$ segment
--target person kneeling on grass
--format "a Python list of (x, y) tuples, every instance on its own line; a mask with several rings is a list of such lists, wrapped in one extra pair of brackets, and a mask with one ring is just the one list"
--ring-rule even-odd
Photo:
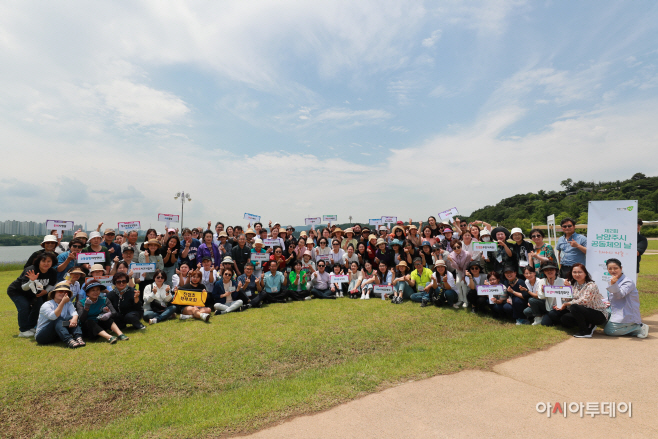
[(331, 294), (330, 285), (330, 275), (325, 270), (325, 261), (321, 260), (317, 264), (318, 271), (314, 272), (311, 277), (309, 284), (309, 288), (314, 297), (321, 299), (335, 299), (335, 296)]
[(180, 313), (181, 311), (180, 320), (187, 320), (193, 318), (209, 322), (210, 318), (210, 313), (212, 312), (213, 298), (212, 294), (208, 293), (202, 281), (203, 277), (202, 273), (198, 270), (194, 270), (189, 275), (190, 282), (179, 288), (186, 291), (205, 292), (207, 293), (206, 300), (204, 306), (181, 306)]
[[(489, 285), (496, 285), (501, 284), (503, 287), (503, 294), (499, 295), (494, 295), (492, 300), (493, 304), (489, 306), (493, 316), (499, 318), (504, 318), (513, 319), (513, 310), (511, 302), (511, 298), (509, 298), (507, 290), (507, 285), (501, 282), (500, 274), (496, 272), (491, 272), (488, 276)], [(508, 266), (502, 270), (507, 271), (513, 273), (517, 272), (515, 268), (516, 267)]]
[(568, 308), (568, 313), (564, 314), (561, 319), (562, 325), (566, 327), (578, 326), (579, 332), (573, 336), (577, 338), (590, 338), (595, 330), (597, 325), (605, 325), (607, 322), (607, 308), (595, 282), (591, 278), (584, 265), (580, 263), (576, 263), (572, 267), (571, 273), (568, 282), (572, 287), (573, 299), (568, 302), (564, 303), (560, 309), (564, 310)]
[[(126, 273), (118, 273), (113, 277), (114, 289), (108, 293), (107, 297), (116, 311), (116, 313), (113, 317), (118, 327), (124, 330), (128, 323), (134, 328), (140, 330), (144, 330), (145, 326), (140, 322), (143, 312), (143, 302), (140, 298), (140, 292), (128, 286), (129, 278)], [(159, 276), (163, 279), (167, 275), (161, 270), (155, 270), (161, 273), (155, 273), (155, 277)]]
[(289, 293), (292, 300), (297, 301), (311, 299), (312, 297), (311, 293), (307, 289), (307, 283), (309, 276), (307, 270), (302, 270), (302, 265), (301, 261), (296, 261), (294, 264), (294, 269), (289, 273), (288, 277)]
[(504, 268), (505, 281), (502, 283), (506, 286), (506, 290), (511, 300), (512, 310), (512, 318), (515, 319), (517, 325), (530, 324), (530, 323), (525, 317), (524, 311), (527, 305), (529, 297), (528, 290), (525, 286), (524, 282), (517, 277), (517, 271), (515, 267), (509, 265)]
[(361, 270), (359, 270), (359, 263), (352, 261), (349, 266), (350, 267), (347, 273), (349, 282), (347, 289), (349, 294), (349, 298), (354, 299), (358, 299), (361, 288), (361, 284), (363, 281), (363, 275)]
[(609, 320), (604, 329), (605, 334), (611, 336), (631, 335), (640, 338), (646, 338), (649, 331), (649, 326), (641, 322), (640, 309), (639, 294), (634, 282), (623, 273), (621, 261), (615, 258), (607, 259), (607, 269), (611, 276), (610, 284), (607, 288), (609, 295), (611, 307), (611, 315)]
[[(176, 306), (171, 304), (174, 297), (173, 288), (166, 284), (167, 278), (167, 274), (161, 270), (156, 270), (153, 284), (147, 286), (144, 292), (143, 301), (143, 318), (150, 324), (155, 324), (176, 316)], [(188, 267), (186, 263), (181, 266)]]
[(487, 280), (486, 274), (482, 272), (482, 268), (478, 261), (472, 261), (465, 272), (465, 281), (468, 287), (467, 299), (472, 313), (476, 313), (478, 310), (482, 311), (486, 308), (488, 308), (488, 297), (484, 296), (484, 300), (481, 300), (477, 293), (477, 286), (484, 285)]
[(287, 289), (287, 279), (281, 271), (278, 271), (279, 266), (275, 260), (271, 260), (268, 264), (268, 272), (261, 275), (260, 281), (261, 290), (267, 294), (266, 299), (267, 303), (286, 303), (289, 293)]
[(431, 281), (433, 272), (429, 269), (424, 267), (421, 257), (416, 257), (413, 262), (415, 270), (411, 272), (410, 277), (409, 284), (412, 288), (415, 287), (417, 292), (411, 295), (410, 300), (414, 302), (421, 302), (421, 307), (426, 307), (429, 303), (432, 286), (432, 281)]
[(78, 324), (78, 314), (74, 306), (71, 302), (71, 291), (69, 286), (65, 281), (56, 285), (54, 289), (48, 293), (48, 301), (41, 306), (35, 337), (37, 344), (49, 344), (59, 339), (65, 343), (71, 348), (76, 348), (86, 346), (82, 338), (82, 331)]
[[(119, 340), (128, 340), (128, 337), (123, 334), (114, 321), (111, 316), (116, 313), (111, 303), (104, 294), (101, 297), (101, 291), (106, 291), (106, 288), (98, 282), (93, 282), (87, 285), (86, 293), (86, 297), (77, 302), (77, 310), (79, 317), (79, 322), (83, 329), (83, 334), (88, 338), (94, 339), (100, 336), (105, 339), (111, 344), (115, 343)], [(106, 331), (112, 331), (118, 336), (112, 336)]]
[(434, 305), (439, 307), (446, 304), (456, 309), (460, 309), (461, 307), (458, 302), (458, 293), (454, 290), (456, 282), (453, 275), (447, 270), (447, 266), (445, 260), (438, 260), (435, 264), (435, 271), (432, 275), (432, 301)]
[(243, 300), (238, 299), (240, 294), (237, 288), (237, 281), (233, 280), (233, 272), (232, 268), (225, 268), (222, 273), (222, 278), (217, 280), (214, 285), (212, 294), (215, 304), (214, 302), (215, 315), (225, 314), (234, 311), (239, 311), (243, 304)]
[(541, 325), (542, 317), (546, 312), (545, 300), (538, 297), (542, 282), (537, 278), (537, 274), (533, 265), (529, 265), (524, 268), (525, 285), (528, 291), (529, 297), (526, 307), (523, 312), (528, 320), (533, 320), (532, 326)]

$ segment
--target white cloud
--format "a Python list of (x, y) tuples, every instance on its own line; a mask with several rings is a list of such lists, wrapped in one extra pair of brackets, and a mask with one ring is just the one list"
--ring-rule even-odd
[(430, 37), (423, 39), (422, 44), (423, 47), (429, 48), (434, 47), (434, 45), (438, 42), (441, 37), (442, 32), (439, 28), (431, 33)]

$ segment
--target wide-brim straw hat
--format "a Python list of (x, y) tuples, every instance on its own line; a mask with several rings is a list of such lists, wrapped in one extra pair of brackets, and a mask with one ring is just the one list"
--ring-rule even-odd
[(55, 288), (48, 293), (48, 299), (51, 300), (53, 299), (56, 291), (66, 291), (70, 299), (72, 296), (72, 291), (70, 290), (70, 286), (65, 282), (61, 282), (57, 284), (56, 284)]
[(249, 228), (244, 234), (246, 235), (244, 236), (251, 234), (255, 236), (257, 235), (255, 231), (251, 228)]
[(405, 262), (407, 261), (401, 261), (400, 263), (396, 265), (396, 268), (400, 269), (398, 268), (402, 266), (403, 266), (408, 269), (409, 268), (407, 263)]
[(146, 242), (145, 246), (147, 247), (151, 245), (156, 245), (159, 247), (161, 247), (161, 242), (156, 239), (150, 239)]
[(331, 232), (331, 236), (333, 236), (338, 233), (343, 233), (343, 230), (338, 227), (335, 228), (337, 229), (335, 229)]
[(105, 271), (104, 267), (100, 264), (95, 264), (93, 265), (92, 265), (89, 271), (90, 271), (90, 273), (94, 271)]

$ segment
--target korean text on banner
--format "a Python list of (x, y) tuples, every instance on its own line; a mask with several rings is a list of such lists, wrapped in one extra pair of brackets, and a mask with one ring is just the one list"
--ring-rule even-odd
[(481, 251), (479, 252), (489, 251), (496, 252), (497, 250), (497, 245), (499, 245), (495, 242), (472, 242), (472, 250), (475, 251)]
[(321, 217), (314, 217), (312, 218), (306, 218), (305, 221), (305, 225), (318, 225), (322, 223)]
[(380, 218), (376, 219), (369, 219), (369, 225), (374, 226), (378, 226), (383, 224), (382, 219)]
[(244, 219), (252, 223), (255, 222), (260, 222), (261, 220), (261, 216), (256, 215), (248, 213), (245, 213), (244, 215)]
[(397, 217), (395, 216), (383, 216), (382, 215), (381, 220), (383, 224), (396, 223), (397, 221)]
[(52, 230), (56, 230), (60, 231), (67, 230), (73, 230), (74, 226), (74, 221), (50, 220), (46, 220), (46, 229), (48, 233)]
[(337, 222), (337, 215), (323, 215), (322, 219), (324, 223), (325, 222)]
[(109, 275), (105, 276), (88, 277), (84, 280), (88, 283), (92, 280), (94, 280), (98, 282), (109, 290), (110, 290), (114, 287), (113, 286), (112, 282), (113, 276)]
[(324, 261), (329, 261), (332, 259), (331, 255), (327, 254), (323, 255), (318, 255), (316, 256), (316, 260), (317, 262)]
[(281, 245), (280, 241), (277, 239), (264, 239), (263, 241), (263, 245), (267, 247), (273, 247)]
[(132, 273), (139, 274), (155, 272), (156, 268), (156, 264), (154, 263), (131, 263), (130, 266), (130, 270), (134, 272)]
[(118, 230), (120, 231), (129, 232), (133, 230), (139, 230), (141, 227), (140, 221), (132, 221), (130, 222), (118, 222)]
[(197, 306), (204, 307), (207, 297), (207, 292), (192, 291), (182, 290), (178, 289), (172, 303), (176, 305), (189, 306)]
[(77, 264), (90, 264), (101, 263), (105, 262), (105, 252), (91, 252), (87, 253), (77, 253)]
[(270, 253), (257, 253), (253, 252), (255, 253), (251, 253), (250, 257), (252, 261), (257, 262), (265, 262), (269, 261), (270, 257)]
[(373, 293), (378, 294), (393, 294), (393, 287), (389, 285), (373, 285)]
[(488, 296), (489, 298), (489, 303), (493, 304), (493, 296), (501, 295), (504, 294), (504, 289), (503, 285), (477, 285), (476, 287), (477, 295)]
[(340, 283), (340, 284), (349, 282), (349, 278), (348, 275), (330, 275), (330, 283)]
[(556, 306), (561, 308), (562, 304), (562, 299), (569, 299), (573, 297), (572, 290), (572, 286), (555, 286), (546, 285), (544, 288), (544, 293), (545, 297), (551, 297), (556, 299)]
[(160, 222), (164, 222), (168, 223), (173, 222), (179, 222), (179, 215), (169, 214), (165, 214), (159, 213), (158, 216), (158, 221)]
[(586, 267), (591, 277), (596, 283), (600, 292), (605, 300), (608, 301), (607, 280), (609, 275), (606, 265), (606, 261), (611, 258), (619, 259), (624, 267), (624, 274), (637, 283), (636, 269), (637, 265), (637, 220), (638, 200), (611, 200), (609, 201), (590, 201), (588, 211)]
[(456, 207), (447, 210), (439, 213), (438, 216), (441, 221), (450, 220), (455, 216), (459, 214), (459, 213)]

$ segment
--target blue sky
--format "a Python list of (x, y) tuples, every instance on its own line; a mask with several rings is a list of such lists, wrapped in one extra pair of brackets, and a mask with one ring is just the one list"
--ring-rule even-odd
[(186, 208), (186, 225), (200, 226), (210, 220), (238, 224), (246, 211), (286, 223), (301, 224), (307, 215), (337, 214), (342, 222), (350, 215), (361, 221), (386, 214), (420, 220), (456, 205), (462, 214), (520, 192), (557, 189), (563, 179), (602, 180), (626, 179), (636, 172), (657, 175), (658, 6), (653, 2), (525, 2), (521, 1), (443, 2), (86, 2), (48, 3), (27, 1), (0, 4), (0, 134), (3, 156), (0, 180), (1, 219), (40, 220), (54, 217), (88, 223), (138, 220), (156, 225), (157, 213), (177, 213), (181, 207), (172, 197), (180, 189), (191, 192), (193, 200)]

